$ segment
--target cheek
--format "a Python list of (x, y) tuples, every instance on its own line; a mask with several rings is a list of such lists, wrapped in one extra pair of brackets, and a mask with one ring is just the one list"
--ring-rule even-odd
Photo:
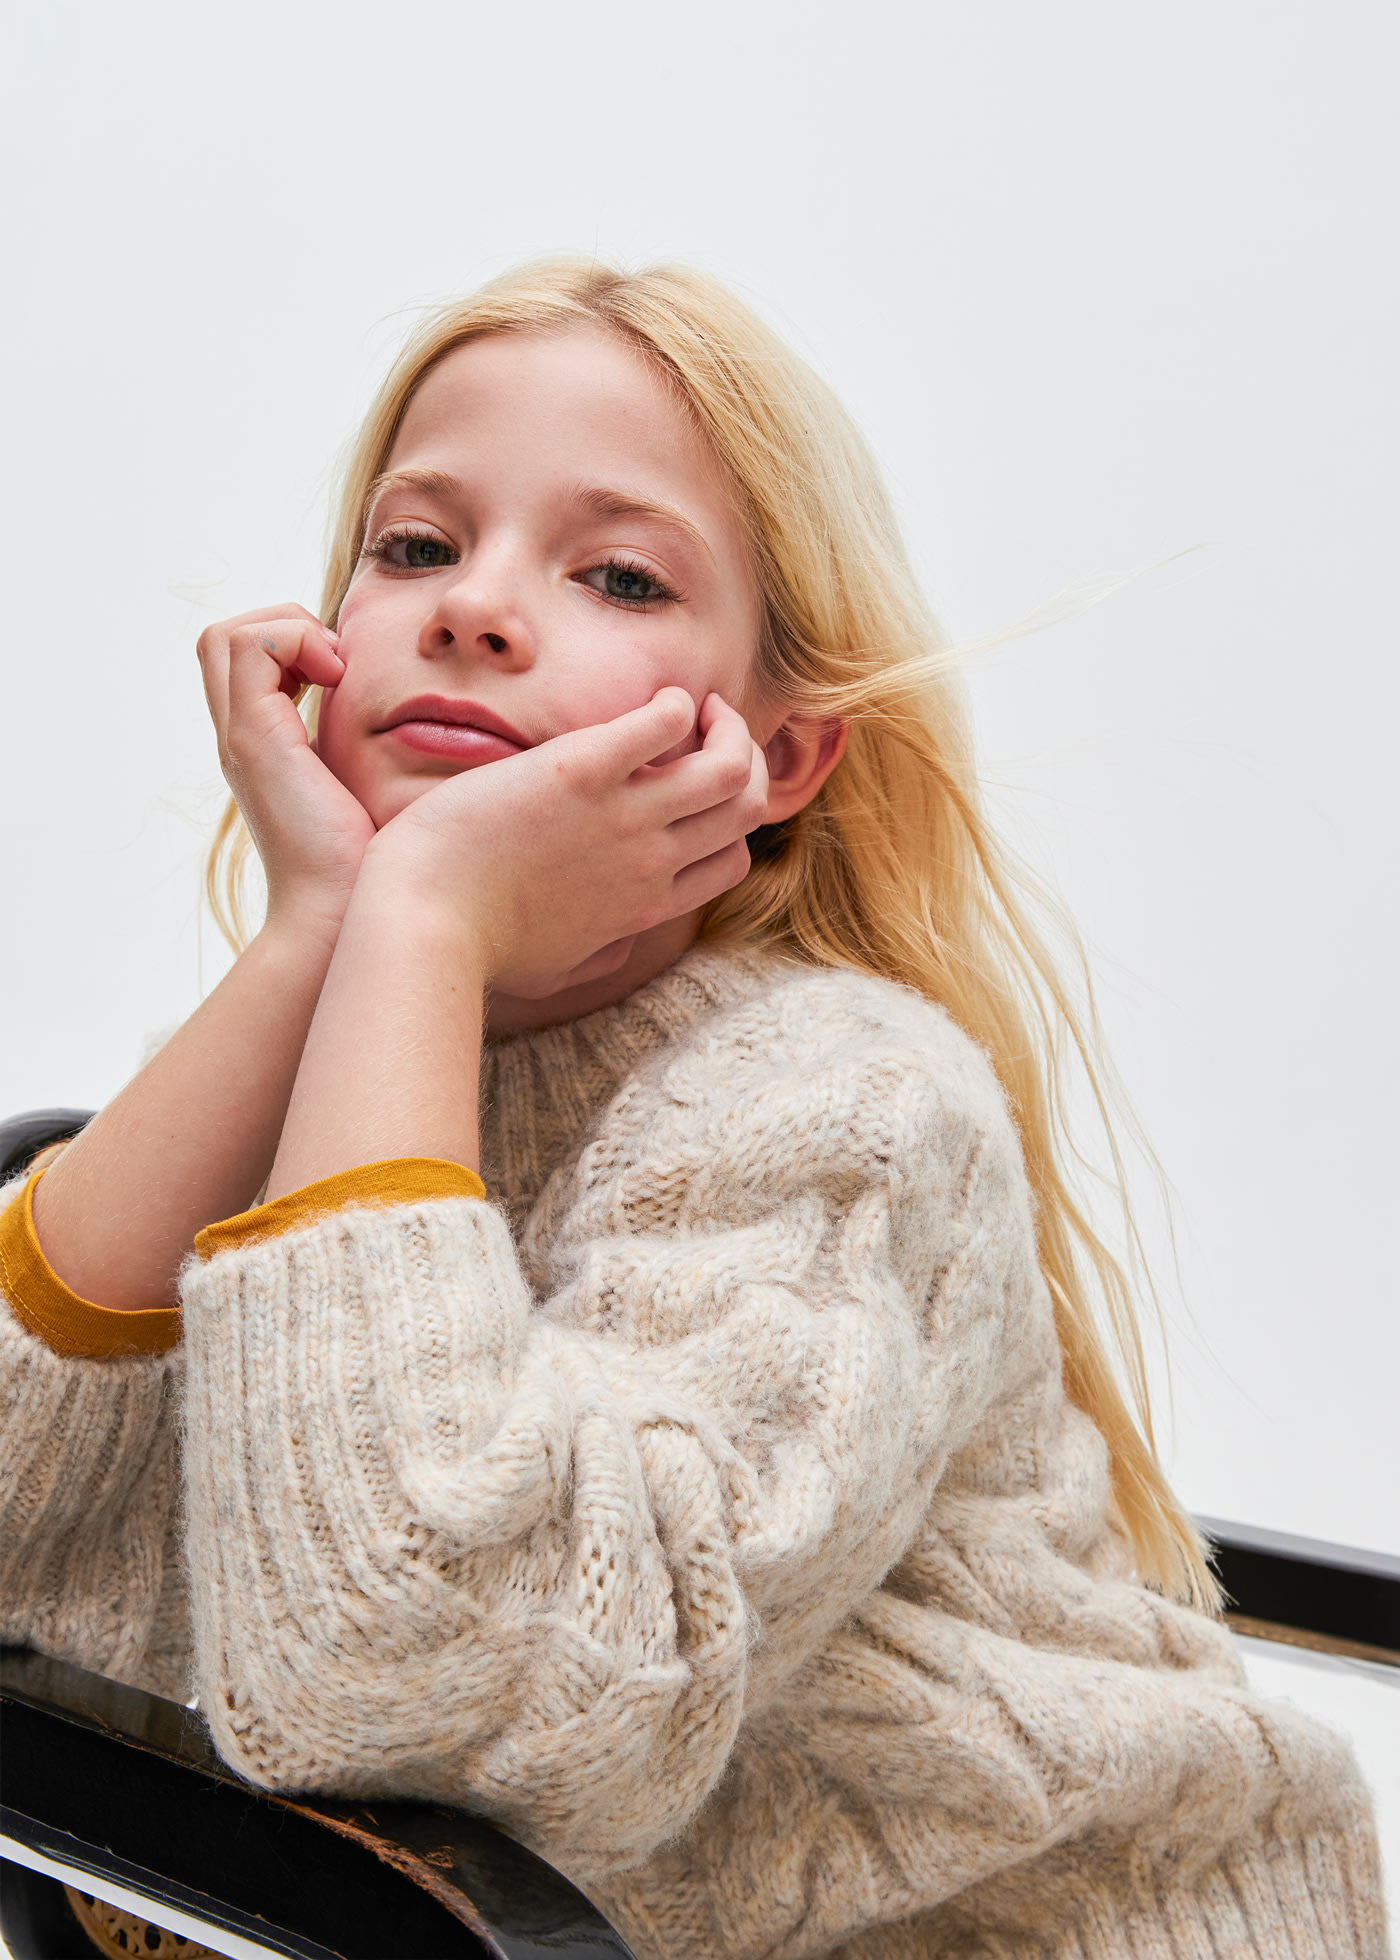
[(371, 705), (355, 697), (352, 669), (340, 686), (322, 693), (317, 719), (315, 744), (317, 755), (339, 782), (361, 803), (378, 829), (416, 796), (433, 786), (433, 778), (406, 778), (400, 786), (385, 751), (365, 731), (376, 719)]
[(711, 692), (717, 693), (728, 705), (750, 720), (755, 702), (755, 648), (739, 635), (717, 634), (700, 638), (684, 649), (680, 658), (669, 662), (654, 685), (676, 682), (687, 688), (698, 704)]
[(362, 659), (397, 626), (402, 630), (393, 602), (396, 593), (372, 587), (368, 583), (352, 582), (340, 606), (337, 630), (347, 664), (353, 655)]
[(338, 686), (323, 692), (317, 726), (317, 748), (323, 760), (344, 780), (354, 771), (358, 741), (378, 699), (383, 662), (378, 653), (388, 642), (386, 623), (378, 617), (379, 609), (353, 585), (341, 606), (337, 630), (340, 651), (347, 670)]
[(339, 686), (322, 691), (316, 725), (316, 748), (320, 757), (342, 781), (353, 788), (365, 762), (364, 733), (374, 714), (372, 678), (364, 662), (358, 661), (347, 648), (345, 652), (347, 671)]
[(601, 702), (617, 702), (610, 710), (614, 715), (644, 704), (663, 686), (680, 685), (699, 703), (710, 691), (718, 692), (729, 704), (742, 707), (753, 666), (754, 648), (740, 629), (717, 625), (713, 627), (663, 615), (639, 617), (625, 636), (625, 648), (618, 647), (616, 635), (598, 654), (598, 668), (591, 690)]
[(597, 725), (646, 704), (661, 686), (684, 680), (685, 646), (662, 620), (643, 615), (620, 617), (566, 600), (550, 609), (537, 638), (534, 680), (551, 705), (544, 719), (558, 731)]
[(316, 753), (332, 774), (362, 802), (366, 802), (369, 786), (366, 776), (368, 759), (364, 742), (357, 739), (358, 724), (353, 702), (346, 695), (346, 683), (322, 693), (317, 717), (315, 743)]

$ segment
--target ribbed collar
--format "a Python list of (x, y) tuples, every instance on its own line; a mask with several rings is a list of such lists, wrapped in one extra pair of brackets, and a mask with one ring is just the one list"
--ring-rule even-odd
[(601, 1008), (573, 1022), (488, 1044), (483, 1055), (481, 1086), (482, 1172), (490, 1197), (501, 1204), (517, 1228), (534, 1205), (550, 1172), (576, 1154), (593, 1120), (631, 1073), (652, 1053), (682, 1035), (705, 1015), (763, 992), (786, 962), (784, 956), (764, 948), (699, 946), (692, 948), (668, 969), (617, 1005)]

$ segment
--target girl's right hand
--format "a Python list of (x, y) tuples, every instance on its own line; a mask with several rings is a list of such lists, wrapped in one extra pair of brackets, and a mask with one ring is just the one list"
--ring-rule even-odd
[(294, 700), (302, 685), (336, 686), (345, 672), (335, 635), (302, 606), (289, 604), (253, 611), (205, 629), (197, 644), (207, 702), (215, 725), (221, 767), (255, 842), (267, 879), (269, 920), (291, 906), (310, 904), (339, 916), (349, 899), (366, 845), (376, 832), (369, 814), (317, 756)]

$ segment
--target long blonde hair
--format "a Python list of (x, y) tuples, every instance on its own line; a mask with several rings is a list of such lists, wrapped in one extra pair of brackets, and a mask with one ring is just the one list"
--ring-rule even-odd
[[(1071, 932), (1085, 1003), (1077, 1007), (1032, 916), (1045, 896), (994, 836), (981, 810), (968, 718), (954, 661), (916, 586), (874, 459), (831, 391), (755, 314), (719, 283), (686, 267), (659, 267), (633, 276), (591, 260), (559, 259), (526, 265), (432, 315), (411, 339), (372, 406), (348, 461), (327, 566), (321, 617), (333, 625), (359, 558), (371, 486), (384, 469), (407, 404), (426, 374), (452, 349), (491, 333), (594, 327), (619, 336), (671, 381), (728, 474), (753, 554), (764, 610), (755, 682), (792, 712), (850, 719), (848, 753), (811, 804), (781, 827), (760, 835), (749, 877), (708, 909), (705, 934), (777, 942), (814, 964), (852, 966), (908, 985), (941, 1005), (990, 1056), (1018, 1124), (1036, 1208), (1040, 1263), (1053, 1298), (1068, 1395), (1097, 1424), (1109, 1447), (1115, 1503), (1144, 1580), (1207, 1609), (1220, 1597), (1198, 1535), (1168, 1486), (1154, 1448), (1141, 1336), (1128, 1278), (1076, 1198), (1068, 1166), (1077, 1158), (1067, 1120), (1066, 1062), (1077, 1061), (1103, 1119), (1114, 1179), (1123, 1188), (1087, 969)], [(206, 883), (216, 919), (239, 946), (239, 887), (249, 839), (230, 805), (212, 849)]]

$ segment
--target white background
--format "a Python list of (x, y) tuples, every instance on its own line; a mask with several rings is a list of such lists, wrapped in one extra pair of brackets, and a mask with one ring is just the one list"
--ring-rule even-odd
[(219, 796), (191, 645), (205, 621), (287, 596), (313, 603), (332, 465), (415, 310), (544, 249), (688, 258), (736, 282), (836, 384), (874, 440), (936, 607), (961, 641), (994, 634), (1064, 590), (1157, 566), (1088, 612), (977, 660), (970, 673), (998, 812), (1068, 899), (1097, 951), (1110, 1037), (1123, 1075), (1178, 1192), (1185, 1305), (1171, 1306), (1177, 1382), (1171, 1457), (1186, 1500), (1209, 1514), (1397, 1552), (1394, 899), (1396, 269), (1393, 248), (1395, 11), (1380, 4), (1181, 0), (1164, 9), (1097, 0), (770, 5), (332, 4), (45, 0), (15, 20), (4, 85), (7, 461), (3, 476), (4, 1045), (0, 1109), (102, 1102), (222, 970), (218, 939), (198, 914), (198, 864)]

